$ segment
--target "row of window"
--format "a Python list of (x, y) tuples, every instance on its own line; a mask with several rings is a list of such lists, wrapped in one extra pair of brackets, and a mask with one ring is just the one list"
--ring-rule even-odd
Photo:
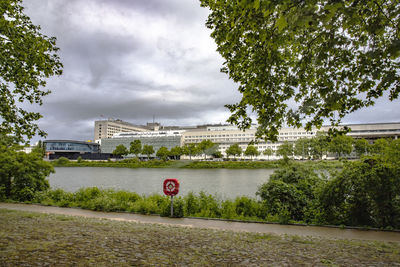
[[(202, 139), (211, 138), (232, 137), (245, 137), (243, 136), (249, 137), (253, 137), (256, 135), (252, 134), (218, 134), (213, 135), (207, 135), (189, 136), (184, 136), (185, 139), (193, 139), (198, 138)], [(279, 136), (288, 135), (312, 135), (316, 133), (312, 132), (293, 132), (289, 133), (287, 132), (285, 133), (279, 133)]]

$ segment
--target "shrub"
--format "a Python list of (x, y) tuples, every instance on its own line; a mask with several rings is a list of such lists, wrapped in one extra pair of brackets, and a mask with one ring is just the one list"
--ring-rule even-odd
[(51, 164), (43, 160), (41, 154), (37, 153), (28, 153), (16, 151), (21, 147), (8, 143), (4, 138), (4, 136), (0, 135), (0, 199), (11, 199), (19, 201), (31, 201), (34, 197), (36, 192), (40, 191), (44, 191), (49, 188), (49, 184), (47, 178), (54, 170)]
[(364, 226), (371, 226), (385, 228), (387, 227), (400, 228), (400, 168), (397, 162), (388, 162), (379, 157), (365, 157), (362, 161), (352, 162), (348, 162), (340, 173), (334, 176), (332, 180), (322, 189), (320, 196), (320, 202), (321, 208), (328, 223)]
[(75, 194), (75, 197), (76, 201), (81, 202), (87, 202), (94, 199), (99, 196), (102, 192), (96, 187), (91, 187), (87, 188), (82, 188), (78, 190)]
[[(173, 217), (179, 218), (184, 216), (184, 200), (180, 197), (174, 197), (173, 202)], [(166, 217), (171, 215), (170, 207), (171, 208), (170, 202), (169, 200), (167, 205), (167, 202), (163, 203), (162, 208), (160, 215)]]
[(189, 192), (183, 199), (184, 203), (184, 215), (187, 216), (194, 216), (198, 213), (200, 212), (200, 205), (199, 198), (194, 195), (193, 192)]
[(226, 219), (233, 219), (237, 218), (237, 212), (236, 214), (235, 204), (230, 200), (226, 200), (222, 202), (221, 207), (221, 218)]
[[(289, 163), (288, 165), (274, 172), (274, 174), (270, 176), (270, 180), (266, 183), (260, 186), (256, 194), (263, 200), (267, 213), (280, 215), (283, 211), (285, 218), (279, 220), (286, 221), (288, 215), (291, 220), (304, 221), (306, 212), (309, 206), (312, 206), (317, 199), (316, 193), (319, 187), (323, 185), (323, 181), (311, 168), (307, 168), (299, 164), (293, 163)], [(313, 213), (307, 212), (308, 216)]]
[(205, 192), (200, 192), (199, 197), (199, 202), (200, 206), (199, 213), (195, 215), (202, 217), (218, 218), (222, 215), (221, 214), (219, 206), (219, 202), (214, 196), (210, 194), (206, 194)]
[(65, 165), (69, 163), (69, 159), (65, 157), (61, 157), (57, 159), (56, 162), (57, 165)]
[(235, 211), (238, 216), (243, 217), (254, 217), (258, 215), (258, 206), (256, 202), (248, 197), (242, 196), (243, 197), (238, 197), (236, 198), (234, 203), (235, 207)]

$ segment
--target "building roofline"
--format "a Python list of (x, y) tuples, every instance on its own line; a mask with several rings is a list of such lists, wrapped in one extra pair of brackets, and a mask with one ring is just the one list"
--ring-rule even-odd
[(43, 143), (54, 142), (68, 142), (72, 143), (87, 144), (98, 145), (99, 147), (99, 144), (94, 142), (79, 141), (77, 140), (44, 140)]

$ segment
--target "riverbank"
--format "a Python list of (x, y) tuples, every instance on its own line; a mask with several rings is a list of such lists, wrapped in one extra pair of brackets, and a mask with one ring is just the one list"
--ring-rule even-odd
[(400, 244), (391, 242), (341, 240), (284, 235), (262, 234), (214, 230), (151, 224), (112, 221), (87, 218), (4, 210), (0, 210), (0, 245), (0, 259), (4, 266), (65, 265), (130, 266), (134, 265), (147, 266), (161, 265), (184, 266), (223, 266), (227, 265), (242, 266), (298, 265), (329, 266), (341, 265), (346, 266), (364, 265), (395, 266), (400, 262)]
[[(54, 167), (102, 167), (125, 168), (176, 168), (199, 169), (273, 169), (278, 168), (288, 163), (281, 160), (271, 161), (201, 161), (179, 160), (170, 160), (166, 161), (158, 160), (140, 161), (135, 158), (131, 159), (127, 159), (114, 161), (80, 161), (56, 160), (51, 162)], [(336, 160), (321, 160), (311, 161), (296, 161), (302, 164), (317, 169), (335, 169), (343, 167), (343, 162)]]

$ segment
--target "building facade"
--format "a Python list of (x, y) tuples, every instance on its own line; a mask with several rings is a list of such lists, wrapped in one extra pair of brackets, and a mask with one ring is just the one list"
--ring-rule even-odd
[[(255, 146), (260, 153), (258, 157), (259, 159), (268, 158), (278, 158), (275, 156), (269, 157), (262, 154), (266, 149), (272, 149), (274, 155), (281, 144), (286, 141), (291, 142), (295, 142), (299, 139), (304, 138), (311, 138), (316, 136), (317, 132), (327, 132), (330, 128), (330, 126), (324, 126), (319, 129), (314, 128), (309, 132), (302, 128), (282, 128), (279, 132), (278, 137), (278, 141), (274, 142), (262, 140), (256, 140), (256, 125), (245, 131), (241, 131), (237, 127), (229, 125), (222, 125), (220, 126), (210, 126), (203, 130), (193, 130), (187, 131), (182, 134), (181, 146), (188, 144), (197, 144), (205, 140), (210, 140), (219, 145), (219, 151), (226, 157), (226, 149), (232, 145), (237, 144), (245, 151), (249, 143), (253, 141)], [(372, 143), (374, 139), (385, 138), (390, 138), (397, 139), (400, 135), (400, 123), (376, 123), (372, 124), (356, 124), (342, 125), (352, 128), (348, 135), (356, 139), (360, 138), (364, 138)]]
[(84, 159), (107, 159), (111, 155), (101, 155), (100, 150), (100, 145), (96, 143), (80, 141), (72, 140), (45, 140), (43, 142), (45, 149), (47, 158), (52, 159), (56, 159), (60, 157), (65, 157), (69, 159), (76, 159), (80, 157)]
[(94, 138), (95, 142), (99, 142), (102, 139), (107, 138), (111, 138), (114, 134), (124, 132), (144, 132), (149, 130), (149, 128), (145, 126), (141, 126), (132, 124), (118, 119), (106, 119), (108, 120), (103, 120), (95, 121), (94, 132)]
[[(149, 131), (147, 132), (134, 132), (120, 133), (116, 134), (111, 138), (101, 139), (101, 149), (103, 153), (112, 153), (118, 145), (122, 144), (129, 150), (131, 141), (132, 142), (135, 140), (141, 140), (142, 146), (147, 145), (152, 145), (155, 152), (151, 157), (154, 157), (159, 148), (163, 146), (169, 149), (181, 145), (181, 140), (183, 131)], [(128, 156), (134, 156), (133, 154)]]
[[(206, 126), (188, 127), (180, 127), (179, 130), (157, 131), (145, 131), (143, 127), (140, 132), (136, 129), (130, 132), (119, 132), (101, 139), (101, 146), (102, 152), (108, 153), (112, 153), (118, 144), (122, 144), (129, 149), (131, 141), (140, 140), (143, 145), (152, 145), (156, 152), (162, 145), (170, 149), (176, 146), (183, 146), (187, 144), (196, 144), (200, 143), (204, 140), (210, 140), (218, 145), (218, 150), (226, 157), (226, 151), (232, 144), (238, 144), (244, 152), (250, 142), (254, 142), (254, 145), (260, 153), (257, 159), (277, 159), (276, 152), (281, 144), (286, 141), (291, 142), (295, 142), (299, 139), (304, 138), (311, 138), (316, 136), (317, 132), (327, 132), (331, 126), (324, 126), (319, 129), (314, 128), (310, 131), (307, 131), (303, 128), (282, 128), (279, 132), (277, 142), (261, 140), (256, 140), (256, 125), (245, 131), (239, 130), (236, 126), (228, 125), (204, 125)], [(373, 123), (369, 124), (355, 124), (343, 125), (351, 128), (353, 130), (347, 134), (355, 139), (364, 138), (372, 143), (374, 139), (383, 138), (392, 138), (397, 139), (400, 134), (400, 123)], [(273, 150), (273, 156), (266, 156), (262, 153), (267, 149)]]

